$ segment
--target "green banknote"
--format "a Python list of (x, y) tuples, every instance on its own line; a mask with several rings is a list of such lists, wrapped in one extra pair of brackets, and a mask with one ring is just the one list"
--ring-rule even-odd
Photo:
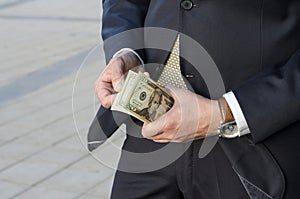
[(138, 74), (132, 71), (129, 71), (123, 87), (121, 91), (117, 96), (113, 104), (111, 109), (116, 111), (120, 111), (131, 115), (144, 122), (151, 122), (153, 121), (168, 111), (173, 106), (174, 100), (168, 92), (164, 88), (144, 74), (140, 72)]

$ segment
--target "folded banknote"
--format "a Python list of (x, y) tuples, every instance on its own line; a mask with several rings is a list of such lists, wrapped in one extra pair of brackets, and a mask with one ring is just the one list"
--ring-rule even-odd
[(144, 122), (151, 122), (153, 121), (168, 111), (173, 106), (174, 100), (168, 92), (161, 86), (156, 82), (144, 74), (140, 72), (136, 73), (130, 70), (125, 81), (121, 91), (117, 94), (116, 98), (113, 103), (111, 110), (123, 112), (133, 116), (138, 119)]

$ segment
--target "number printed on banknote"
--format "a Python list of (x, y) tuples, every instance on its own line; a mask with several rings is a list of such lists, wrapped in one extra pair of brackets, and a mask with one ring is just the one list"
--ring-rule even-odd
[(145, 122), (149, 122), (153, 121), (168, 111), (173, 106), (174, 100), (168, 92), (162, 87), (157, 83), (142, 73), (136, 73), (132, 71), (129, 71), (123, 87), (121, 91), (117, 96), (112, 106), (112, 110), (124, 112), (133, 116), (140, 120)]

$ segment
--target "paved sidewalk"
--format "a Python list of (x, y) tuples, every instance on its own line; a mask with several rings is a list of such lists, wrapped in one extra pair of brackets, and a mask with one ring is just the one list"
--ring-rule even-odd
[[(1, 0), (0, 5), (0, 64), (0, 194), (0, 198), (57, 198), (61, 199), (70, 198), (99, 198), (104, 199), (109, 198), (114, 171), (119, 155), (118, 147), (122, 144), (125, 133), (121, 130), (110, 139), (114, 146), (106, 144), (94, 152), (99, 157), (104, 157), (109, 161), (109, 165), (105, 165), (88, 153), (85, 147), (87, 129), (99, 104), (95, 98), (93, 88), (94, 82), (105, 65), (99, 48), (89, 57), (84, 65), (80, 67), (83, 60), (94, 46), (100, 43), (99, 35), (101, 10), (100, 1), (96, 0), (83, 1), (79, 0)], [(114, 153), (106, 154), (114, 149)]]

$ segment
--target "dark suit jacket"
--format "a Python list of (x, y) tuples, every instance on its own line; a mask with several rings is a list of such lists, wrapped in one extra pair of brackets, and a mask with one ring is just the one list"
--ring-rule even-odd
[[(103, 4), (103, 22), (102, 37), (106, 41), (112, 36), (127, 30), (143, 27), (159, 27), (168, 28), (186, 34), (201, 44), (211, 56), (218, 67), (225, 85), (226, 91), (233, 91), (244, 114), (252, 135), (230, 140), (218, 140), (231, 162), (234, 169), (250, 192), (263, 192), (274, 198), (282, 198), (285, 190), (284, 169), (293, 169), (300, 174), (293, 165), (299, 165), (300, 158), (298, 142), (300, 135), (300, 1), (296, 0), (283, 1), (275, 0), (246, 1), (231, 0), (227, 1), (217, 0), (204, 1), (193, 0), (194, 6), (191, 10), (184, 10), (180, 5), (180, 1), (168, 0), (105, 0)], [(122, 39), (118, 42), (105, 42), (105, 48), (108, 61), (116, 51), (124, 47), (136, 49), (136, 43), (142, 44), (147, 48), (149, 40), (146, 31), (144, 34), (132, 35)], [(99, 132), (99, 123), (103, 132), (108, 136), (119, 126), (111, 120), (110, 110), (101, 108), (90, 130), (89, 141), (97, 140), (94, 132)], [(206, 87), (202, 77), (196, 73), (195, 66), (191, 66), (188, 61), (182, 59), (182, 75), (193, 74), (194, 78), (188, 78), (196, 93), (207, 97), (214, 98), (220, 97), (221, 93), (211, 96)], [(165, 63), (168, 53), (160, 50), (146, 49), (137, 50), (147, 63), (160, 63), (148, 66), (148, 70), (154, 74)], [(165, 39), (169, 39), (170, 49), (176, 36), (174, 35)], [(90, 150), (94, 150), (95, 146), (89, 145)], [(281, 161), (286, 163), (276, 164)]]

